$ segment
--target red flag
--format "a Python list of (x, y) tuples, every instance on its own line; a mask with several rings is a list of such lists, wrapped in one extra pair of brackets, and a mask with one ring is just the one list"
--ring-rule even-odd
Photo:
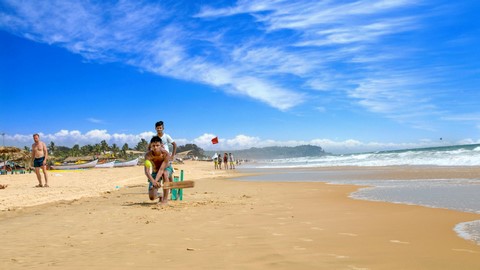
[(211, 140), (212, 144), (218, 144), (218, 137), (215, 137)]

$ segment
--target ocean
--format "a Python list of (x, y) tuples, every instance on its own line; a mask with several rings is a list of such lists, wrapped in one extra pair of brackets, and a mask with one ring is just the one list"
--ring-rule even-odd
[(480, 166), (480, 144), (447, 146), (427, 148), (374, 152), (353, 154), (333, 155), (327, 155), (316, 157), (305, 157), (281, 159), (265, 160), (244, 164), (248, 167), (263, 168), (274, 168), (278, 167), (285, 168), (293, 167), (297, 168), (306, 167), (354, 166), (385, 166), (408, 165), (445, 166)]
[[(355, 167), (410, 166), (480, 166), (480, 143), (470, 145), (463, 145), (389, 151), (340, 155), (328, 155), (316, 157), (311, 157), (265, 160), (244, 163), (239, 167), (243, 172), (252, 173), (261, 173), (260, 175), (240, 178), (237, 180), (248, 181), (290, 181), (313, 182), (324, 182), (332, 184), (342, 184), (368, 186), (367, 188), (361, 188), (349, 196), (355, 199), (417, 205), (435, 208), (442, 208), (475, 213), (480, 213), (480, 175), (475, 179), (432, 179), (394, 180), (390, 179), (380, 180), (366, 180), (355, 176), (363, 170), (345, 171), (340, 180), (337, 176), (338, 172), (321, 171), (311, 170), (311, 168), (322, 167), (351, 166)], [(473, 241), (480, 245), (480, 220), (458, 224), (453, 230), (462, 238)], [(295, 167), (295, 172), (288, 170)]]

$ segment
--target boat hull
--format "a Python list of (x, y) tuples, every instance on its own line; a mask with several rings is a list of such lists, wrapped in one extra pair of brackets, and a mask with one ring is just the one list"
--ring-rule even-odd
[(62, 170), (77, 169), (81, 169), (92, 168), (96, 166), (98, 162), (98, 160), (96, 160), (86, 163), (80, 164), (62, 165), (52, 165), (51, 168), (55, 170)]
[(115, 161), (110, 161), (112, 162), (108, 162), (100, 164), (95, 165), (95, 168), (113, 168), (115, 163)]
[(114, 167), (123, 167), (136, 166), (138, 164), (138, 160), (139, 160), (137, 157), (136, 159), (124, 162), (118, 162), (114, 164)]

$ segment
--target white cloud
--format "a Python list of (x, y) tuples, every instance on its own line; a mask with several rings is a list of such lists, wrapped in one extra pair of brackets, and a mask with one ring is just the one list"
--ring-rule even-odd
[[(328, 139), (296, 140), (282, 141), (270, 139), (264, 139), (259, 137), (240, 134), (232, 138), (224, 138), (219, 136), (219, 144), (212, 144), (211, 139), (218, 136), (212, 133), (205, 133), (195, 138), (174, 138), (177, 145), (194, 144), (207, 151), (215, 151), (248, 149), (254, 147), (258, 148), (274, 146), (287, 146), (292, 147), (302, 145), (314, 145), (322, 147), (327, 152), (335, 154), (404, 149), (438, 146), (438, 142), (430, 140), (421, 140), (417, 142), (405, 143), (366, 142), (350, 139), (339, 141)], [(156, 134), (152, 132), (143, 132), (138, 134), (110, 133), (106, 130), (92, 130), (85, 133), (75, 130), (62, 130), (58, 132), (51, 134), (40, 133), (40, 139), (46, 143), (54, 142), (56, 146), (64, 146), (71, 147), (75, 144), (82, 146), (88, 144), (93, 145), (99, 143), (104, 139), (109, 145), (116, 144), (120, 147), (126, 143), (132, 148), (136, 146), (142, 138), (148, 141)], [(31, 135), (15, 134), (13, 135), (5, 134), (5, 144), (8, 146), (15, 146), (23, 148), (24, 146), (31, 147), (33, 140)], [(455, 142), (449, 142), (443, 141), (444, 144), (461, 144), (480, 143), (480, 141), (466, 138)]]
[[(193, 143), (197, 145), (202, 147), (203, 146), (207, 146), (212, 144), (211, 140), (216, 137), (217, 137), (216, 135), (208, 133), (206, 133), (192, 140)], [(224, 140), (220, 138), (220, 142)], [(178, 141), (177, 139), (176, 141)]]
[(85, 134), (86, 139), (97, 140), (110, 140), (112, 137), (112, 135), (108, 134), (107, 130), (91, 130)]
[(247, 145), (251, 145), (251, 147), (254, 147), (262, 143), (259, 137), (253, 137), (245, 135), (237, 135), (235, 138), (231, 139), (227, 139), (225, 142), (228, 148), (233, 149), (243, 148)]
[(100, 119), (94, 118), (87, 118), (87, 121), (98, 124), (100, 124), (104, 123), (104, 121)]

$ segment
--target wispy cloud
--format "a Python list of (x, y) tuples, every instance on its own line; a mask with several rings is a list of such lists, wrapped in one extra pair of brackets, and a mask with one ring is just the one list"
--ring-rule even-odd
[(442, 117), (442, 119), (449, 121), (455, 121), (464, 122), (471, 121), (476, 122), (480, 122), (480, 113), (473, 113), (469, 114), (461, 114), (446, 116)]
[(376, 78), (363, 79), (357, 82), (358, 87), (349, 91), (349, 96), (357, 101), (358, 104), (371, 112), (378, 113), (395, 120), (406, 123), (422, 126), (421, 121), (427, 118), (440, 113), (438, 108), (431, 102), (430, 98), (432, 92), (426, 86), (427, 84), (420, 75), (401, 76), (400, 73), (380, 73)]
[[(418, 12), (418, 1), (400, 0), (316, 1), (254, 1), (242, 0), (230, 5), (220, 7), (189, 3), (190, 14), (186, 13), (180, 4), (122, 0), (113, 2), (69, 1), (11, 1), (3, 1), (7, 8), (0, 12), (0, 28), (20, 36), (39, 42), (60, 46), (91, 61), (111, 61), (122, 62), (156, 74), (204, 84), (223, 90), (226, 94), (250, 98), (284, 111), (308, 102), (312, 95), (325, 95), (330, 90), (342, 91), (345, 99), (349, 99), (370, 111), (395, 119), (415, 118), (421, 110), (435, 114), (436, 108), (422, 91), (422, 85), (412, 73), (402, 73), (402, 77), (389, 75), (378, 78), (379, 71), (393, 75), (396, 64), (403, 59), (408, 59), (416, 52), (404, 41), (391, 40), (392, 35), (404, 35), (422, 29), (422, 12)], [(247, 15), (239, 25), (236, 16), (240, 14)], [(403, 69), (412, 69), (417, 63), (405, 64)], [(94, 118), (89, 120), (98, 123)]]
[(103, 124), (104, 122), (103, 120), (95, 118), (87, 118), (87, 122), (88, 121), (92, 123), (99, 124)]

